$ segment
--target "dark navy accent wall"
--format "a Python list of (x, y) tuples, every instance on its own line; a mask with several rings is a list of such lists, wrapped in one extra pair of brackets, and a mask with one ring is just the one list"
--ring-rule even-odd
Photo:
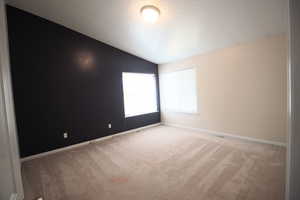
[[(8, 6), (7, 9), (9, 40), (13, 86), (19, 141), (21, 156), (24, 157), (40, 153), (97, 138), (114, 134), (123, 131), (160, 122), (160, 112), (133, 117), (125, 119), (124, 114), (122, 83), (122, 72), (131, 72), (154, 73), (158, 76), (158, 65), (134, 56), (52, 22), (12, 7)], [(68, 132), (69, 136), (66, 140), (62, 137), (64, 132)], [(112, 123), (112, 129), (108, 129), (108, 123)]]

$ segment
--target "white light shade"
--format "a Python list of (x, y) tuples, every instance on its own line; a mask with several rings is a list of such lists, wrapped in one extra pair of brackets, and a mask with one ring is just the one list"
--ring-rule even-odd
[(160, 13), (159, 9), (157, 7), (149, 5), (145, 6), (141, 8), (141, 13), (143, 17), (145, 20), (146, 21), (152, 23), (156, 22), (159, 17)]

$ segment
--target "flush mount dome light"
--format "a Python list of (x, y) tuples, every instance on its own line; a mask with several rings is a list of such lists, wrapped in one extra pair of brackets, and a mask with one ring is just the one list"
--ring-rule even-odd
[(157, 7), (150, 5), (146, 5), (141, 8), (141, 14), (145, 21), (152, 23), (156, 22), (159, 17), (160, 13), (160, 11)]

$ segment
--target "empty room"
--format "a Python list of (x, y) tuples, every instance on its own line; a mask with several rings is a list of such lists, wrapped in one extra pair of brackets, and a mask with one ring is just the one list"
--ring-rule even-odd
[(291, 48), (291, 24), (288, 0), (109, 0), (43, 0), (1, 0), (0, 24), (1, 40), (1, 92), (1, 139), (0, 200), (191, 200), (297, 200), (288, 197), (288, 193), (295, 188), (290, 169), (294, 169), (292, 142), (298, 139), (290, 139), (292, 120), (291, 88), (300, 88), (291, 84)]

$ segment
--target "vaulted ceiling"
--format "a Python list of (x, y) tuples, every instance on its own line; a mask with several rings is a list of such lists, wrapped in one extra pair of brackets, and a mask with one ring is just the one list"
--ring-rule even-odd
[[(258, 38), (273, 35), (282, 34), (287, 32), (287, 0), (41, 0), (7, 0), (8, 4), (37, 15), (67, 27), (110, 45), (158, 64), (170, 62), (190, 56), (233, 45), (239, 43), (252, 41)], [(147, 24), (141, 17), (140, 12), (141, 7), (149, 4), (157, 6), (161, 10), (161, 15), (156, 24)]]

